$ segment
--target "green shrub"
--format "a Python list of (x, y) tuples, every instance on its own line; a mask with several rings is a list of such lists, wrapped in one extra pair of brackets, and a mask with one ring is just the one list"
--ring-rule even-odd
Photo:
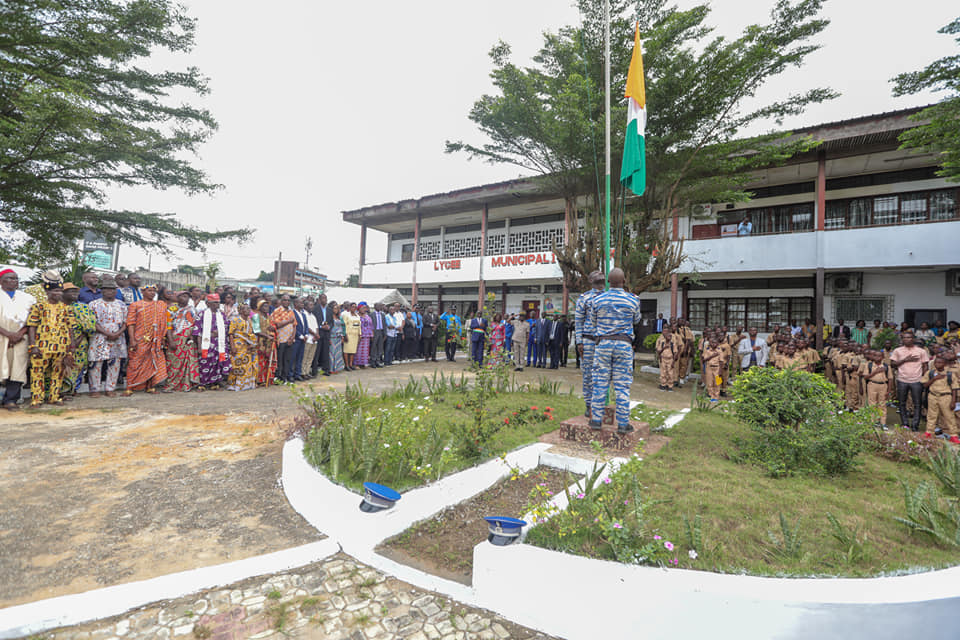
[(660, 333), (651, 333), (644, 338), (642, 344), (643, 349), (650, 350), (654, 350), (656, 346), (657, 341), (661, 335)]
[(898, 335), (893, 328), (884, 328), (873, 333), (871, 345), (873, 349), (883, 349), (885, 342), (889, 340), (895, 349), (900, 344)]
[(926, 535), (936, 543), (943, 546), (960, 546), (960, 504), (955, 500), (942, 500), (936, 487), (923, 480), (914, 490), (908, 483), (902, 482), (907, 518), (896, 517), (895, 520), (907, 526), (912, 532)]
[(879, 417), (877, 407), (864, 408), (854, 413), (844, 412), (841, 395), (821, 376), (797, 369), (752, 368), (736, 378), (733, 386), (734, 410), (737, 417), (751, 428), (752, 436), (749, 440), (739, 440), (741, 461), (754, 462), (764, 467), (771, 476), (780, 477), (798, 473), (809, 473), (817, 475), (840, 475), (856, 467), (858, 455), (867, 447), (865, 437)]

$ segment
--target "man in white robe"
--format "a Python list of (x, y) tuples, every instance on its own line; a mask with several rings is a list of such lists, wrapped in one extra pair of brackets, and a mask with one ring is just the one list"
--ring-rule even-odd
[(9, 410), (17, 410), (22, 387), (26, 383), (29, 360), (26, 336), (27, 331), (26, 322), (30, 309), (36, 301), (31, 295), (19, 290), (19, 277), (12, 269), (0, 270), (0, 382), (4, 382), (5, 390), (0, 406)]

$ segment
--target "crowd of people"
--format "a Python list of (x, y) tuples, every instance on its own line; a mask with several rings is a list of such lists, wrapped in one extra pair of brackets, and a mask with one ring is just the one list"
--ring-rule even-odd
[(877, 320), (869, 330), (861, 319), (851, 328), (842, 320), (832, 327), (824, 322), (824, 349), (815, 349), (816, 325), (809, 321), (782, 327), (776, 324), (765, 338), (759, 336), (756, 328), (729, 331), (728, 327), (705, 328), (698, 344), (686, 321), (680, 318), (664, 323), (655, 348), (660, 366), (660, 389), (668, 391), (683, 383), (690, 372), (693, 353), (699, 349), (700, 371), (704, 385), (713, 403), (725, 395), (731, 377), (752, 367), (798, 368), (823, 374), (842, 393), (847, 410), (856, 410), (865, 406), (897, 406), (901, 427), (919, 432), (922, 416), (926, 419), (925, 437), (941, 436), (960, 445), (960, 416), (960, 322), (921, 323), (917, 330), (905, 322), (898, 325)]

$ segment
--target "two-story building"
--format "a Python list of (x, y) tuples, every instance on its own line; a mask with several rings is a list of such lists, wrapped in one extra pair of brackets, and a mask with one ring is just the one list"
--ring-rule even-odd
[[(697, 330), (706, 325), (756, 326), (763, 332), (774, 324), (816, 318), (819, 308), (827, 322), (883, 319), (914, 324), (960, 318), (960, 188), (936, 176), (936, 156), (898, 150), (898, 134), (914, 125), (908, 118), (917, 108), (819, 125), (795, 131), (821, 142), (814, 151), (758, 172), (749, 187), (755, 197), (747, 203), (711, 203), (696, 207), (695, 215), (678, 216), (674, 228), (687, 256), (682, 272), (699, 272), (697, 285), (681, 278), (676, 296), (669, 291), (643, 293), (645, 317), (684, 315)], [(564, 200), (544, 193), (527, 180), (516, 180), (342, 212), (343, 220), (361, 225), (361, 284), (396, 287), (419, 302), (443, 306), (456, 304), (461, 312), (477, 306), (488, 291), (495, 295), (498, 309), (560, 311), (577, 292), (564, 292), (560, 270), (551, 251), (553, 245), (564, 246), (583, 222), (582, 215), (564, 209)], [(366, 262), (365, 240), (368, 227), (389, 234), (385, 262)], [(738, 237), (737, 224), (750, 215), (753, 233)]]

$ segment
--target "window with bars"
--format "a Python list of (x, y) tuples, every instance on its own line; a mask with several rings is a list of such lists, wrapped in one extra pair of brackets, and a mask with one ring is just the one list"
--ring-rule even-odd
[(500, 255), (505, 253), (505, 234), (501, 233), (502, 234), (488, 234), (486, 250), (487, 255)]
[(853, 325), (859, 320), (865, 320), (868, 324), (874, 319), (884, 319), (887, 317), (884, 312), (884, 297), (870, 298), (858, 297), (856, 298), (837, 298), (835, 301), (836, 319), (843, 319), (851, 325)]
[(419, 246), (418, 255), (418, 260), (437, 260), (440, 256), (440, 242), (438, 239), (433, 241), (421, 241)]
[(689, 321), (694, 330), (702, 331), (707, 326), (725, 326), (735, 329), (739, 327), (748, 328), (754, 326), (764, 332), (772, 330), (773, 325), (778, 324), (782, 326), (796, 322), (802, 322), (811, 316), (813, 301), (808, 297), (797, 297), (787, 298), (699, 298), (689, 300)]
[(480, 255), (480, 243), (481, 239), (479, 234), (471, 237), (453, 238), (444, 239), (444, 258), (456, 258), (478, 256)]

